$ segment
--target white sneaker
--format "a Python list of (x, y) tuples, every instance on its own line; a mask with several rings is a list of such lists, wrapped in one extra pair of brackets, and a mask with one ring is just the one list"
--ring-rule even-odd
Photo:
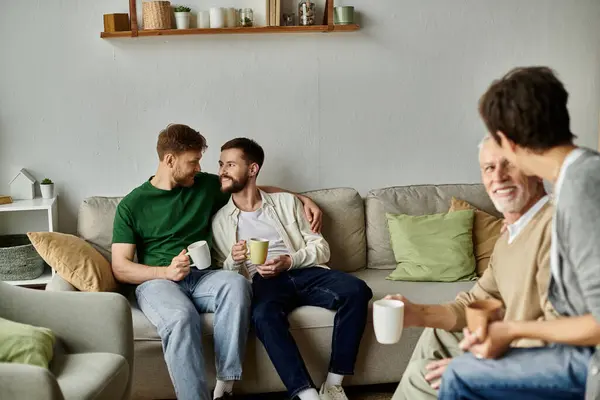
[(334, 386), (326, 388), (324, 383), (320, 388), (319, 396), (321, 400), (348, 400), (346, 395), (342, 386)]

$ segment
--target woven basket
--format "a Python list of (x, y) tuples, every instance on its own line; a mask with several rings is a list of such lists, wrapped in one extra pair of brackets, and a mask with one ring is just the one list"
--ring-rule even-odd
[(171, 3), (168, 1), (150, 1), (146, 2), (143, 2), (143, 29), (172, 29), (172, 14)]
[(0, 236), (0, 280), (5, 281), (26, 280), (35, 279), (41, 276), (44, 270), (44, 262), (31, 243), (27, 235), (22, 234), (18, 235), (4, 235)]

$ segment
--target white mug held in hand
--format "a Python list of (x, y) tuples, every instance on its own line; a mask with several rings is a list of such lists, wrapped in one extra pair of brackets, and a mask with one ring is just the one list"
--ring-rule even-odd
[(394, 344), (398, 342), (402, 336), (404, 316), (404, 303), (399, 300), (391, 300), (384, 299), (373, 302), (373, 322), (375, 334), (377, 341), (382, 344)]
[(187, 251), (185, 255), (191, 257), (193, 263), (189, 266), (195, 267), (199, 269), (205, 269), (211, 266), (211, 259), (209, 247), (207, 241), (198, 241), (188, 246)]

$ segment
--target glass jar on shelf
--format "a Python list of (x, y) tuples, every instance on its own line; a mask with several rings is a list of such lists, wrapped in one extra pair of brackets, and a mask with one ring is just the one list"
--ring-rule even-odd
[(240, 19), (239, 17), (240, 22), (239, 26), (244, 27), (252, 27), (253, 25), (253, 10), (250, 8), (243, 8), (245, 9), (240, 9), (239, 14)]
[(301, 0), (298, 7), (298, 16), (299, 22), (298, 20), (300, 26), (308, 26), (315, 25), (316, 15), (316, 5), (314, 1), (308, 0)]

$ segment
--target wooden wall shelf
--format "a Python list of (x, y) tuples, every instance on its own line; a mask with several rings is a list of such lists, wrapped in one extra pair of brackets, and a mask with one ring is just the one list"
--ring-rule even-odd
[(322, 25), (308, 26), (275, 26), (253, 27), (220, 28), (200, 29), (180, 29), (158, 30), (147, 30), (139, 29), (137, 19), (137, 13), (136, 0), (129, 0), (129, 5), (130, 31), (108, 32), (101, 32), (101, 38), (122, 38), (144, 36), (166, 36), (189, 35), (216, 34), (270, 34), (293, 33), (335, 32), (347, 32), (356, 31), (360, 29), (359, 25), (355, 24), (347, 25), (335, 25), (333, 13), (334, 11), (334, 0), (326, 0)]
[(305, 26), (276, 26), (254, 27), (219, 28), (199, 29), (181, 29), (159, 30), (138, 30), (135, 36), (132, 31), (110, 32), (101, 32), (101, 38), (113, 38), (157, 36), (199, 35), (208, 34), (270, 34), (293, 33), (335, 32), (344, 32), (357, 31), (360, 27), (355, 24), (351, 25), (335, 25), (331, 28), (327, 25)]

